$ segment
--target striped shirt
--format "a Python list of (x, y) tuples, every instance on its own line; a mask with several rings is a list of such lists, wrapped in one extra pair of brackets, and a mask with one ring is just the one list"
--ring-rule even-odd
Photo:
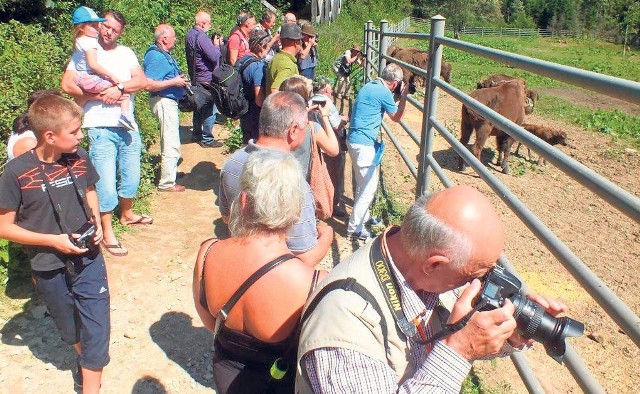
[[(221, 215), (226, 216), (230, 216), (230, 209), (232, 201), (240, 194), (240, 176), (244, 166), (250, 154), (259, 150), (268, 149), (256, 145), (252, 139), (245, 148), (236, 150), (225, 163), (220, 174), (221, 179), (219, 187), (218, 202)], [(287, 245), (290, 250), (295, 253), (302, 253), (312, 249), (316, 246), (318, 237), (316, 223), (315, 208), (313, 196), (309, 185), (305, 182), (305, 197), (299, 220), (287, 231)]]
[[(312, 389), (318, 393), (459, 393), (464, 379), (471, 369), (470, 363), (439, 340), (432, 346), (425, 346), (408, 339), (407, 344), (410, 358), (417, 369), (414, 375), (409, 377), (398, 385), (396, 373), (387, 363), (367, 356), (359, 352), (343, 348), (322, 348), (313, 350), (303, 355), (301, 365), (309, 379)], [(428, 338), (433, 334), (430, 319), (434, 308), (438, 301), (438, 294), (414, 291), (397, 268), (389, 255), (390, 265), (400, 289), (403, 311), (410, 321), (414, 317), (422, 315), (422, 323)]]

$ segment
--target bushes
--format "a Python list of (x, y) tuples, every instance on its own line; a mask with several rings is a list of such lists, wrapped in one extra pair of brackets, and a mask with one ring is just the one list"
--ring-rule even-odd
[(6, 142), (11, 132), (12, 124), (15, 117), (26, 111), (26, 98), (33, 90), (54, 88), (58, 88), (63, 66), (67, 57), (56, 38), (51, 34), (43, 31), (39, 25), (26, 25), (15, 21), (5, 24), (0, 24), (0, 88), (3, 98), (0, 102), (0, 163), (4, 163), (6, 159)]
[[(11, 132), (14, 117), (26, 111), (26, 97), (35, 90), (59, 88), (64, 68), (73, 50), (71, 14), (79, 4), (76, 0), (28, 0), (23, 2), (10, 1), (0, 5), (0, 20), (9, 22), (0, 24), (0, 89), (2, 96), (0, 103), (0, 171), (6, 161), (6, 142)], [(154, 27), (161, 23), (168, 23), (174, 26), (178, 37), (173, 53), (185, 73), (184, 38), (187, 30), (193, 26), (195, 13), (201, 9), (208, 10), (212, 17), (212, 29), (227, 34), (235, 23), (237, 12), (247, 9), (259, 14), (262, 10), (259, 0), (240, 1), (234, 0), (221, 0), (212, 5), (210, 1), (162, 0), (147, 1), (131, 0), (89, 0), (81, 3), (101, 13), (108, 9), (120, 10), (129, 22), (119, 42), (132, 48), (137, 55), (141, 65), (146, 50), (153, 41)], [(150, 156), (147, 150), (158, 138), (158, 125), (149, 108), (147, 92), (139, 92), (136, 98), (136, 117), (144, 143), (142, 161), (141, 184), (139, 195), (146, 196), (154, 187), (158, 160)], [(0, 239), (0, 289), (4, 286), (9, 276), (13, 279), (28, 278), (28, 265), (20, 248)], [(136, 199), (136, 209), (145, 205), (144, 201)]]

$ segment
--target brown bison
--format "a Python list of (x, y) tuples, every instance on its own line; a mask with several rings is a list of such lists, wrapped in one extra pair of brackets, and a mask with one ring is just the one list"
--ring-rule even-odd
[(524, 82), (526, 91), (526, 95), (529, 100), (526, 105), (531, 107), (530, 113), (532, 113), (535, 105), (539, 98), (539, 95), (537, 91), (526, 88), (526, 83), (523, 79), (510, 76), (503, 74), (494, 74), (477, 83), (477, 89), (480, 89), (498, 86), (503, 83), (516, 79), (520, 80)]
[[(526, 89), (524, 81), (517, 79), (493, 87), (475, 90), (468, 95), (506, 118), (519, 125), (523, 124), (527, 113), (526, 105)], [(496, 146), (499, 153), (497, 165), (501, 165), (505, 174), (509, 173), (508, 161), (510, 150), (514, 140), (502, 131), (494, 127), (494, 124), (472, 111), (463, 105), (462, 110), (461, 133), (460, 142), (465, 145), (469, 142), (470, 137), (474, 130), (476, 131), (476, 138), (471, 150), (479, 161), (481, 152), (489, 136), (496, 136)], [(459, 161), (459, 170), (464, 170), (466, 166), (464, 161), (460, 156)]]
[[(394, 46), (390, 46), (387, 51), (387, 55), (391, 56), (397, 59), (428, 71), (429, 61), (429, 55), (427, 51), (423, 51), (416, 48), (405, 48)], [(452, 67), (449, 63), (442, 60), (440, 76), (448, 83), (450, 83), (450, 79)], [(403, 69), (405, 83), (411, 83), (417, 80), (424, 86), (424, 78), (416, 76), (413, 72)]]
[[(567, 146), (567, 134), (565, 131), (561, 130), (534, 124), (525, 123), (521, 126), (534, 135), (553, 146), (554, 145), (560, 145)], [(536, 163), (541, 164), (539, 163), (545, 164), (546, 162), (541, 156)], [(519, 154), (519, 150), (522, 144), (518, 143), (516, 150), (516, 154)], [(528, 147), (528, 156), (531, 161), (532, 158), (531, 151)]]

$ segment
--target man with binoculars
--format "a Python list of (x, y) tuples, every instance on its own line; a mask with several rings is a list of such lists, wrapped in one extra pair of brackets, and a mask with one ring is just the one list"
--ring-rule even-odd
[[(563, 342), (566, 337), (581, 335), (582, 325), (570, 319), (552, 317), (566, 309), (564, 304), (546, 297), (530, 295), (526, 301), (507, 298), (492, 306), (486, 306), (500, 294), (500, 289), (517, 287), (520, 283), (494, 266), (504, 247), (504, 231), (498, 215), (491, 203), (482, 193), (469, 186), (457, 186), (418, 199), (408, 210), (401, 227), (391, 227), (382, 235), (364, 246), (332, 270), (307, 301), (302, 318), (303, 326), (299, 344), (296, 387), (298, 392), (368, 392), (375, 386), (377, 392), (458, 392), (474, 360), (499, 355), (505, 355), (531, 344), (533, 337), (548, 346)], [(522, 319), (514, 316), (517, 303), (543, 310), (534, 314), (549, 322), (560, 323), (560, 330), (547, 340), (539, 334), (547, 329), (529, 324), (534, 329), (517, 331)], [(478, 278), (486, 278), (484, 286)]]

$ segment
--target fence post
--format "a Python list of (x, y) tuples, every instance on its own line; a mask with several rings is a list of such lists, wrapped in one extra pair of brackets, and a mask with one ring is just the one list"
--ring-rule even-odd
[(428, 191), (430, 179), (430, 172), (426, 157), (432, 154), (434, 134), (433, 126), (429, 123), (429, 118), (436, 115), (438, 94), (439, 89), (433, 82), (434, 77), (439, 79), (440, 75), (442, 56), (442, 45), (436, 42), (436, 37), (444, 37), (445, 23), (445, 18), (440, 15), (436, 15), (431, 20), (430, 40), (427, 84), (425, 93), (422, 132), (420, 148), (420, 157), (418, 171), (418, 184), (416, 190), (416, 199)]
[(388, 23), (386, 20), (382, 20), (380, 23), (379, 47), (379, 54), (378, 73), (380, 76), (386, 65), (386, 59), (383, 58), (383, 54), (386, 54), (389, 44), (388, 45), (389, 37), (384, 35), (386, 34), (388, 27)]
[(364, 85), (370, 81), (372, 68), (371, 63), (372, 51), (371, 47), (373, 42), (373, 33), (372, 31), (373, 27), (373, 23), (370, 19), (365, 26), (365, 53), (366, 57), (365, 62), (365, 68)]

